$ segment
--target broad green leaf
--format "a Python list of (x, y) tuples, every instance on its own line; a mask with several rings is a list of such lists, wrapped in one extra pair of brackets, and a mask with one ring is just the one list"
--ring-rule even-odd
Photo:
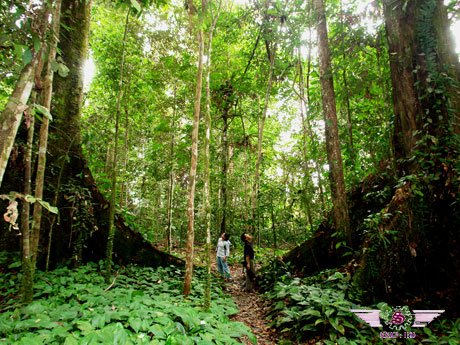
[(48, 202), (38, 199), (36, 200), (46, 209), (50, 212), (56, 214), (58, 214), (58, 208), (54, 206), (51, 206)]
[(22, 58), (22, 62), (24, 66), (28, 64), (32, 61), (33, 55), (30, 49), (28, 47), (23, 53)]
[(67, 77), (70, 70), (69, 69), (65, 64), (61, 63), (60, 62), (57, 71), (60, 77), (64, 78)]
[(34, 104), (34, 108), (35, 112), (40, 114), (44, 116), (50, 120), (51, 122), (52, 120), (52, 116), (49, 110), (45, 107), (39, 104)]
[(94, 331), (94, 327), (87, 321), (78, 321), (76, 322), (78, 329), (80, 329), (83, 333), (84, 334), (88, 334), (93, 331)]
[(14, 262), (7, 267), (10, 269), (17, 268), (21, 267), (22, 264), (21, 261), (18, 261)]
[(135, 333), (138, 333), (140, 329), (142, 324), (142, 320), (139, 318), (135, 318), (131, 317), (128, 319), (128, 323), (132, 329), (133, 329)]

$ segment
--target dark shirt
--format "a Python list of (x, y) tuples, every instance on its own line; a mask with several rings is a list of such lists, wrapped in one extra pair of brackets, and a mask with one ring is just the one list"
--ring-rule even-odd
[(254, 252), (253, 248), (251, 244), (245, 243), (244, 250), (244, 259), (245, 257), (245, 260), (248, 255), (251, 260), (255, 259), (254, 258)]

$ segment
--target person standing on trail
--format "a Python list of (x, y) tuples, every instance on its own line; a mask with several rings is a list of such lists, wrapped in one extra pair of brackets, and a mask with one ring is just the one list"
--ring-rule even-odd
[(216, 257), (217, 267), (219, 272), (223, 277), (227, 279), (231, 279), (230, 271), (228, 266), (227, 259), (230, 254), (230, 243), (229, 239), (230, 237), (228, 233), (223, 233), (218, 240), (217, 247), (216, 251), (217, 251)]
[(254, 267), (254, 258), (253, 239), (251, 235), (244, 233), (241, 235), (241, 239), (244, 243), (244, 258), (243, 265), (246, 272), (246, 276), (245, 281), (243, 284), (243, 291), (252, 291), (255, 286), (255, 279), (256, 277)]

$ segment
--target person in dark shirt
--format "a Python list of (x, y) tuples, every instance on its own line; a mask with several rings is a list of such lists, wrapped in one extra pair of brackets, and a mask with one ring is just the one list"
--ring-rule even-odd
[(246, 276), (245, 281), (243, 284), (243, 291), (252, 291), (255, 286), (255, 279), (256, 277), (254, 267), (254, 258), (253, 239), (251, 235), (244, 233), (241, 235), (241, 239), (244, 243), (244, 251), (243, 266), (246, 272)]

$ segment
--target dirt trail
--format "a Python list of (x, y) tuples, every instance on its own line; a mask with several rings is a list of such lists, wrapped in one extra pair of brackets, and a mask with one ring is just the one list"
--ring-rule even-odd
[[(252, 331), (258, 340), (258, 345), (274, 345), (278, 344), (277, 339), (277, 335), (274, 330), (270, 328), (268, 322), (265, 318), (267, 310), (267, 306), (261, 297), (257, 292), (243, 292), (241, 287), (244, 277), (240, 267), (232, 266), (230, 269), (232, 273), (232, 281), (225, 283), (225, 289), (233, 298), (239, 309), (239, 313), (231, 318), (232, 320), (245, 323)], [(252, 344), (248, 339), (242, 339), (244, 344)]]

